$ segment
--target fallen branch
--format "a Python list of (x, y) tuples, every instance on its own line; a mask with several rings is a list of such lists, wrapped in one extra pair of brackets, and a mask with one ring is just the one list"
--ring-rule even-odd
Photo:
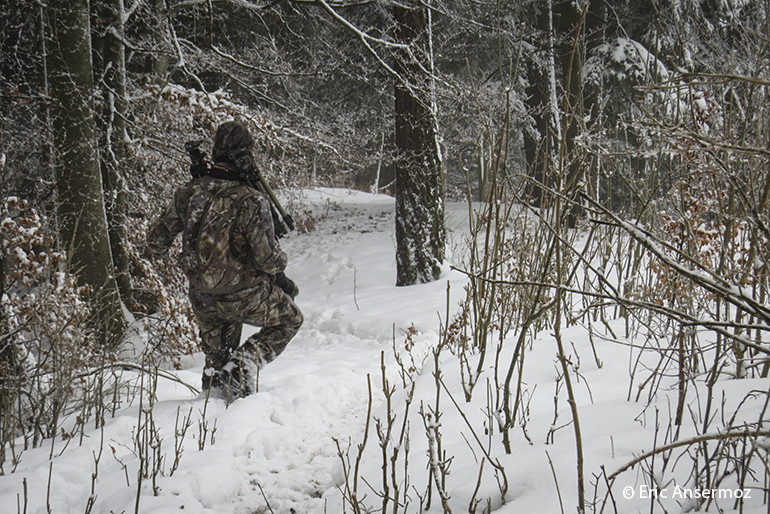
[(200, 392), (197, 388), (185, 382), (176, 375), (170, 372), (156, 368), (149, 369), (139, 364), (128, 362), (114, 362), (93, 368), (86, 372), (77, 375), (76, 378), (84, 378), (88, 376), (92, 376), (98, 373), (108, 370), (117, 368), (125, 370), (129, 369), (139, 371), (143, 373), (147, 373), (151, 372), (159, 377), (178, 383), (188, 388), (192, 393), (197, 394)]
[(658, 454), (681, 447), (700, 443), (712, 440), (722, 440), (746, 437), (770, 437), (770, 430), (747, 430), (731, 431), (722, 433), (710, 434), (705, 434), (667, 444), (644, 453), (635, 458), (617, 470), (608, 477), (609, 481), (614, 480), (617, 476), (646, 459)]

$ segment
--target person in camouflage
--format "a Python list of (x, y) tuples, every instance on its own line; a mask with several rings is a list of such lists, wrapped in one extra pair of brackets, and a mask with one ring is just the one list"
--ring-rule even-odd
[[(227, 401), (250, 394), (255, 391), (257, 370), (280, 355), (303, 323), (303, 317), (293, 300), (298, 291), (296, 285), (283, 274), (288, 259), (277, 242), (268, 198), (245, 182), (232, 158), (233, 152), (251, 148), (254, 142), (245, 127), (237, 122), (226, 122), (219, 126), (215, 134), (212, 155), (213, 164), (207, 174), (194, 178), (179, 189), (160, 217), (151, 226), (147, 239), (149, 252), (157, 256), (166, 255), (175, 237), (182, 232), (181, 266), (189, 279), (189, 295), (199, 326), (206, 363), (203, 375), (203, 388), (224, 396)], [(243, 323), (262, 328), (240, 345)]]

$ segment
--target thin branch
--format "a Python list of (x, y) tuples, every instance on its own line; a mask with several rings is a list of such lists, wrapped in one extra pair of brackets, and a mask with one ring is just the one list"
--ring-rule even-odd
[(751, 430), (747, 429), (738, 431), (730, 431), (722, 433), (710, 434), (704, 434), (690, 438), (684, 439), (655, 448), (638, 456), (608, 476), (608, 480), (612, 480), (625, 471), (631, 468), (640, 462), (657, 454), (666, 452), (680, 447), (687, 446), (713, 440), (723, 440), (735, 438), (750, 437), (770, 437), (770, 431), (766, 430)]
[(304, 77), (317, 75), (317, 73), (294, 73), (276, 72), (252, 65), (241, 60), (227, 53), (220, 49), (215, 45), (211, 44), (211, 48), (214, 52), (216, 54), (243, 68), (271, 76), (278, 77)]
[[(533, 286), (544, 288), (556, 289), (560, 288), (566, 292), (612, 301), (626, 308), (639, 308), (665, 315), (685, 325), (694, 326), (703, 326), (711, 329), (715, 332), (766, 355), (770, 355), (770, 349), (763, 346), (740, 335), (729, 332), (726, 328), (734, 328), (735, 324), (720, 324), (707, 320), (702, 320), (686, 313), (652, 302), (644, 302), (626, 297), (615, 291), (611, 293), (605, 292), (593, 292), (547, 282), (540, 282), (532, 280), (527, 281), (505, 280), (494, 280), (487, 278), (480, 274), (475, 274), (463, 269), (452, 266), (451, 269), (457, 271), (477, 280), (488, 282), (494, 282), (499, 285), (522, 286)], [(760, 326), (754, 325), (755, 328), (761, 328), (765, 330), (770, 330), (770, 326), (764, 325)], [(605, 277), (598, 275), (603, 284), (608, 285)], [(547, 305), (551, 306), (553, 302)]]
[(110, 369), (130, 369), (139, 371), (143, 373), (151, 373), (163, 378), (177, 383), (186, 387), (195, 394), (199, 393), (199, 390), (193, 386), (185, 382), (176, 375), (167, 371), (156, 368), (149, 369), (140, 364), (125, 361), (123, 362), (113, 362), (93, 368), (83, 373), (79, 374), (74, 378), (83, 378), (97, 374)]
[(406, 82), (396, 70), (395, 70), (387, 63), (383, 59), (370, 43), (373, 42), (381, 44), (386, 47), (390, 47), (408, 51), (408, 46), (402, 45), (370, 36), (358, 28), (336, 12), (325, 0), (316, 0), (316, 2), (328, 12), (332, 17), (355, 34), (356, 34), (366, 48), (386, 71), (400, 81)]
[[(690, 72), (682, 72), (680, 75), (655, 86), (645, 87), (639, 88), (647, 90), (665, 88), (679, 88), (685, 86), (701, 84), (691, 80), (694, 78), (698, 78), (713, 79), (720, 82), (740, 81), (762, 86), (770, 86), (770, 81), (755, 77), (733, 74), (698, 73)], [(704, 82), (703, 85), (710, 85), (715, 82)]]

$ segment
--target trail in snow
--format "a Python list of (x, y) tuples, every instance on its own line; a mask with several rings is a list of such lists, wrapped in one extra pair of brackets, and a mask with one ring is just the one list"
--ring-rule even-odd
[[(396, 289), (392, 198), (338, 190), (306, 191), (302, 209), (311, 208), (317, 220), (314, 232), (291, 235), (282, 242), (291, 259), (287, 273), (300, 287), (299, 305), (305, 315), (305, 324), (283, 354), (263, 370), (258, 393), (226, 407), (221, 400), (203, 401), (179, 383), (160, 378), (151, 417), (146, 402), (124, 405), (97, 430), (90, 420), (83, 438), (46, 440), (42, 448), (23, 450), (15, 473), (9, 459), (5, 464), (6, 476), (0, 476), (0, 513), (84, 512), (93, 487), (93, 512), (280, 514), (341, 514), (345, 501), (335, 488), (345, 480), (334, 439), (356, 456), (367, 411), (367, 374), (373, 378), (373, 418), (388, 416), (382, 401), (380, 359), (384, 355), (390, 384), (400, 384), (392, 347), (403, 349), (404, 331), (413, 326), (417, 333), (410, 356), (417, 361), (412, 409), (405, 417), (402, 389), (393, 394), (393, 414), (411, 427), (407, 477), (399, 477), (406, 512), (441, 512), (441, 503), (434, 501), (429, 510), (422, 510), (417, 497), (425, 498), (429, 487), (427, 440), (418, 408), (438, 402), (432, 364), (419, 361), (438, 340), (438, 327), (447, 310), (447, 283), (451, 284), (450, 312), (455, 315), (465, 279), (454, 271), (435, 283)], [(446, 486), (453, 512), (466, 512), (477, 499), (495, 513), (571, 511), (577, 499), (576, 449), (567, 399), (560, 382), (553, 333), (546, 329), (532, 338), (521, 380), (527, 417), (511, 431), (511, 453), (505, 453), (499, 431), (488, 417), (491, 382), (480, 383), (471, 402), (455, 407), (449, 398), (463, 399), (461, 368), (451, 353), (442, 356), (441, 373), (448, 388), (441, 396), (441, 429), (444, 458), (452, 463)], [(625, 320), (607, 320), (614, 332), (591, 338), (583, 325), (564, 327), (561, 334), (580, 373), (575, 375), (575, 401), (579, 408), (587, 490), (601, 502), (606, 492), (602, 472), (611, 473), (671, 435), (672, 407), (679, 401), (675, 377), (661, 377), (653, 400), (628, 401), (661, 358), (656, 350), (639, 354), (639, 341), (623, 336)], [(726, 380), (716, 382), (710, 434), (721, 429), (720, 419), (734, 419), (734, 427), (766, 418), (766, 395), (770, 379)], [(642, 497), (649, 476), (642, 465), (617, 476), (609, 506), (620, 512), (674, 512), (694, 507), (692, 500)], [(367, 506), (381, 507), (382, 456), (377, 435), (372, 432), (362, 458), (359, 486)], [(688, 386), (688, 420), (676, 431), (684, 438), (700, 433), (706, 386), (699, 380)], [(664, 487), (692, 486), (687, 453), (673, 452)], [(448, 205), (449, 248), (458, 249), (466, 227), (467, 205)], [(185, 360), (179, 378), (198, 387), (203, 363), (200, 354)], [(741, 512), (765, 513), (761, 483), (750, 483), (752, 498)], [(500, 477), (483, 457), (485, 451), (504, 468), (508, 490), (502, 495)], [(497, 359), (512, 363), (516, 335), (507, 339)], [(148, 434), (158, 434), (151, 447), (159, 461), (138, 451)], [(159, 468), (155, 479), (139, 480), (140, 462)], [(488, 360), (481, 380), (492, 380), (496, 371)], [(404, 474), (407, 448), (403, 448), (396, 466)], [(137, 373), (126, 370), (123, 379), (137, 386)], [(719, 510), (735, 508), (735, 501), (719, 501)], [(736, 485), (732, 478), (723, 482), (727, 492)]]
[[(245, 448), (248, 454), (241, 464), (249, 474), (251, 491), (241, 492), (235, 507), (253, 508), (265, 495), (275, 512), (324, 512), (324, 505), (321, 495), (344, 480), (334, 438), (344, 447), (351, 441), (355, 444), (363, 427), (368, 404), (367, 373), (376, 381), (380, 374), (381, 352), (392, 367), (393, 338), (403, 339), (403, 330), (415, 322), (432, 331), (439, 325), (436, 311), (426, 310), (426, 302), (435, 301), (438, 311), (445, 301), (442, 285), (395, 288), (395, 248), (392, 198), (338, 190), (307, 191), (307, 202), (317, 206), (318, 224), (313, 233), (292, 237), (282, 244), (290, 256), (288, 275), (300, 285), (301, 293), (297, 300), (306, 320), (300, 333), (281, 357), (264, 370), (259, 395), (232, 406), (247, 411), (255, 404), (271, 412), (271, 426), (257, 429), (246, 437)], [(265, 447), (266, 440), (275, 446), (269, 449)], [(274, 438), (265, 435), (273, 431)]]
[[(297, 302), (305, 317), (305, 324), (283, 354), (262, 371), (258, 393), (226, 407), (221, 400), (204, 401), (179, 384), (160, 379), (152, 419), (160, 442), (161, 470), (154, 485), (150, 479), (138, 480), (140, 461), (134, 441), (142, 436), (142, 418), (137, 402), (120, 410), (102, 429), (87, 428), (83, 442), (56, 440), (40, 448), (23, 452), (16, 472), (0, 477), (0, 512), (84, 512), (92, 487), (96, 497), (92, 513), (135, 512), (139, 488), (139, 512), (264, 513), (296, 513), (325, 512), (323, 494), (344, 480), (334, 438), (344, 445), (359, 438), (367, 408), (367, 373), (379, 378), (381, 352), (391, 363), (394, 332), (403, 340), (402, 330), (414, 323), (435, 331), (445, 299), (442, 284), (395, 289), (393, 198), (339, 190), (306, 191), (303, 205), (310, 207), (317, 220), (315, 230), (306, 234), (293, 234), (281, 242), (291, 260), (286, 273), (301, 287)], [(184, 360), (179, 378), (199, 388), (203, 357), (199, 354)], [(189, 421), (178, 466), (171, 472), (186, 417)], [(426, 309), (433, 301), (436, 309)]]

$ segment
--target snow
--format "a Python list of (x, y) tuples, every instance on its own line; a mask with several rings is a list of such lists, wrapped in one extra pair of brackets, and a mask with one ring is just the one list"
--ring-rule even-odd
[[(414, 363), (415, 390), (409, 414), (409, 444), (401, 444), (398, 475), (403, 479), (407, 451), (412, 504), (399, 512), (419, 512), (417, 494), (424, 494), (429, 483), (428, 466), (438, 467), (442, 460), (427, 454), (437, 432), (447, 459), (451, 459), (446, 487), (453, 512), (467, 512), (474, 494), (495, 512), (561, 512), (574, 512), (577, 494), (574, 434), (563, 385), (557, 386), (556, 346), (549, 330), (538, 335), (529, 349), (523, 380), (529, 416), (525, 427), (511, 430), (512, 452), (504, 453), (496, 425), (486, 417), (488, 366), (470, 404), (463, 402), (459, 365), (447, 350), (440, 357), (442, 376), (453, 396), (442, 392), (440, 421), (431, 420), (429, 436), (418, 412), (435, 407), (436, 390), (432, 353), (447, 312), (456, 313), (466, 276), (447, 267), (439, 282), (395, 288), (394, 201), (388, 196), (334, 189), (305, 190), (301, 204), (311, 206), (317, 220), (314, 232), (290, 235), (281, 243), (291, 259), (287, 273), (301, 288), (297, 300), (306, 322), (284, 353), (261, 371), (258, 393), (227, 406), (221, 400), (201, 398), (180, 382), (159, 378), (152, 412), (147, 410), (148, 397), (123, 406), (100, 428), (88, 427), (82, 442), (59, 437), (40, 448), (24, 450), (16, 469), (0, 477), (0, 512), (84, 512), (93, 486), (95, 498), (91, 512), (196, 513), (340, 513), (352, 510), (342, 500), (345, 478), (336, 440), (352, 461), (363, 438), (369, 403), (368, 377), (372, 385), (372, 421), (361, 466), (359, 493), (371, 507), (382, 505), (375, 491), (382, 486), (382, 452), (374, 422), (388, 418), (382, 391), (381, 358), (393, 393), (394, 432), (390, 448), (397, 444), (407, 399), (393, 348), (405, 362)], [(586, 496), (591, 502), (594, 482), (603, 470), (609, 475), (665, 438), (677, 396), (673, 380), (663, 379), (657, 399), (649, 406), (635, 399), (641, 378), (628, 377), (640, 353), (634, 346), (602, 340), (589, 341), (583, 326), (562, 329), (562, 338), (581, 375), (573, 377), (583, 437)], [(675, 513), (692, 501), (676, 494), (676, 486), (687, 492), (687, 466), (680, 465), (685, 476), (671, 483), (671, 468), (660, 481), (668, 498), (649, 499), (648, 483), (639, 466), (619, 474), (613, 489), (617, 512), (662, 512), (660, 505)], [(156, 427), (160, 461), (153, 495), (153, 479), (144, 478), (137, 508), (139, 453), (148, 427)], [(749, 390), (768, 391), (768, 379), (717, 382), (715, 395), (725, 412), (733, 412)], [(450, 250), (459, 264), (467, 225), (467, 205), (449, 202), (446, 207)], [(184, 382), (199, 388), (204, 358), (199, 354), (184, 359), (177, 375)], [(755, 421), (762, 414), (763, 397), (745, 400), (737, 418)], [(743, 513), (766, 512), (759, 490), (755, 489)], [(491, 462), (502, 465), (509, 487), (503, 499)], [(434, 490), (430, 512), (442, 512), (439, 494)], [(624, 334), (623, 319), (609, 322), (617, 334)], [(696, 435), (691, 424), (684, 424), (681, 438)], [(598, 479), (598, 501), (604, 500), (604, 478)], [(126, 371), (123, 378), (138, 381), (135, 371)], [(475, 491), (482, 461), (484, 481)], [(410, 352), (405, 351), (407, 333), (413, 344)], [(730, 513), (732, 501), (718, 504)], [(703, 385), (690, 385), (701, 395)], [(145, 452), (145, 462), (158, 462)], [(510, 359), (509, 349), (499, 358)]]
[(599, 82), (599, 76), (612, 76), (615, 80), (622, 82), (631, 79), (633, 83), (645, 83), (650, 80), (665, 80), (669, 78), (669, 73), (664, 64), (642, 44), (629, 38), (619, 37), (611, 41), (601, 44), (593, 51), (593, 55), (587, 60), (585, 72), (587, 77), (594, 81)]

